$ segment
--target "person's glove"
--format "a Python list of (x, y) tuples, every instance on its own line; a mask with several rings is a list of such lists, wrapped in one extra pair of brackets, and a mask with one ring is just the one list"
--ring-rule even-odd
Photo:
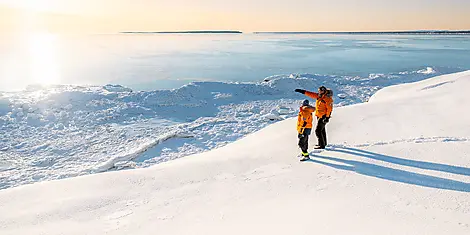
[(295, 92), (302, 93), (300, 94), (305, 94), (306, 90), (300, 89), (295, 89)]
[(324, 116), (323, 121), (325, 124), (329, 122), (330, 117), (325, 117)]
[(298, 134), (298, 138), (300, 139), (304, 137), (304, 135), (302, 134)]

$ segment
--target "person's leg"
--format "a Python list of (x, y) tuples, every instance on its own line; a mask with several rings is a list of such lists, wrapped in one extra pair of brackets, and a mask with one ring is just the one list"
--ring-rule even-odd
[(305, 157), (306, 153), (308, 156), (308, 148), (309, 136), (311, 133), (311, 128), (306, 128), (301, 136), (299, 133), (299, 147), (300, 147), (302, 152)]
[(308, 154), (308, 142), (309, 136), (310, 135), (306, 134), (304, 136), (304, 143), (302, 151), (304, 155), (307, 154)]
[(309, 144), (308, 143), (308, 136), (307, 136), (303, 134), (304, 135), (299, 135), (299, 144), (298, 144), (303, 154), (304, 153), (308, 150), (305, 150), (309, 147), (305, 145)]
[(320, 119), (317, 119), (317, 124), (315, 130), (315, 134), (317, 138), (318, 142), (317, 140), (317, 146), (319, 146), (322, 138), (321, 135)]
[(325, 146), (324, 144), (325, 148), (328, 144), (327, 141), (326, 126), (326, 123), (325, 125), (322, 132), (323, 139)]
[(303, 152), (305, 156), (305, 152), (306, 153), (308, 154), (308, 150), (309, 136), (311, 133), (311, 128), (306, 128), (304, 132), (305, 140), (304, 148)]
[(319, 119), (318, 119), (316, 128), (315, 132), (318, 139), (318, 146), (323, 147), (327, 146), (326, 145), (323, 132), (325, 131), (325, 124), (321, 118)]
[(302, 157), (301, 161), (306, 161), (310, 159), (309, 157), (308, 148), (309, 135), (311, 134), (311, 129), (305, 129), (303, 136), (302, 134), (301, 143), (302, 147), (301, 147), (303, 158)]

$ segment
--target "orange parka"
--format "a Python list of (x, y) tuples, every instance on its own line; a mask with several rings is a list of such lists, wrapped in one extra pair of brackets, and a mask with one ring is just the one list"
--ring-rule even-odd
[(316, 100), (315, 109), (316, 107), (315, 115), (319, 118), (324, 117), (322, 116), (330, 117), (331, 114), (333, 109), (333, 98), (325, 94), (320, 96), (319, 94), (314, 92), (307, 91), (306, 90), (305, 95), (311, 98)]
[(315, 108), (311, 106), (301, 106), (298, 115), (297, 126), (297, 130), (299, 134), (303, 134), (304, 130), (308, 128), (312, 129), (313, 123), (312, 125), (313, 120), (312, 113), (315, 112)]

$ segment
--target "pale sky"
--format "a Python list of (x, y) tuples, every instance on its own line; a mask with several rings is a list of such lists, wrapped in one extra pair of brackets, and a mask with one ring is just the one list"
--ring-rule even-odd
[(0, 0), (0, 32), (5, 32), (26, 30), (45, 30), (53, 32), (86, 32), (103, 33), (125, 31), (166, 31), (189, 30), (238, 30), (246, 32), (261, 31), (380, 31), (430, 29), (442, 29), (455, 30), (470, 29), (470, 0), (235, 0), (231, 1), (217, 0)]

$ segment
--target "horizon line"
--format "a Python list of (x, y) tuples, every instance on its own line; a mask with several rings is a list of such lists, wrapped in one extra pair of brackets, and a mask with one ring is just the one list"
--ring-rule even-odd
[(172, 34), (205, 34), (218, 33), (223, 34), (221, 33), (236, 34), (240, 34), (244, 33), (242, 31), (228, 30), (191, 30), (189, 31), (126, 31), (120, 32), (118, 33), (125, 34)]
[(442, 34), (446, 33), (463, 34), (469, 34), (470, 30), (397, 30), (395, 31), (262, 31), (252, 32), (255, 34)]
[(117, 33), (124, 34), (250, 34), (248, 33), (257, 34), (470, 34), (470, 29), (468, 30), (408, 30), (386, 31), (262, 31), (246, 32), (234, 30), (196, 30), (174, 31), (122, 31)]

